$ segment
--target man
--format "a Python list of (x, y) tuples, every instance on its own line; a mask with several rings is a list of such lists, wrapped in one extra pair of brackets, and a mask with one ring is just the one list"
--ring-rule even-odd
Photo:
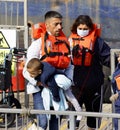
[[(41, 60), (49, 63), (55, 67), (60, 71), (64, 72), (64, 73), (72, 82), (73, 72), (73, 67), (70, 63), (70, 52), (69, 45), (68, 41), (66, 37), (62, 31), (62, 15), (59, 13), (55, 11), (48, 11), (45, 15), (45, 28), (43, 32), (41, 33), (41, 37), (38, 39), (32, 42), (32, 43), (28, 49), (27, 56), (27, 60), (26, 64), (32, 58), (37, 58), (41, 59)], [(25, 65), (23, 72), (24, 77), (29, 81), (29, 85), (27, 85), (27, 92), (28, 94), (33, 93), (33, 97), (34, 107), (35, 109), (44, 110), (45, 106), (42, 98), (41, 95), (42, 90), (40, 90), (39, 86), (39, 82), (38, 82), (32, 78), (30, 76), (26, 69), (26, 67)], [(41, 115), (43, 114), (39, 115), (38, 114), (39, 122), (39, 126), (46, 130), (47, 127), (47, 119), (46, 115)], [(58, 120), (55, 115), (51, 116), (50, 125), (50, 130), (58, 130)], [(51, 107), (49, 107), (53, 109), (55, 108)]]

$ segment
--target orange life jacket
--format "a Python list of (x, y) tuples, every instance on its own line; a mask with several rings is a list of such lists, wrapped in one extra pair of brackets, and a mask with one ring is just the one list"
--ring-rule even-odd
[(42, 40), (42, 55), (41, 60), (46, 61), (55, 67), (59, 69), (65, 69), (69, 66), (71, 58), (70, 57), (70, 49), (69, 44), (67, 39), (63, 33), (62, 30), (60, 36), (56, 37), (48, 34), (47, 32), (42, 34), (41, 36)]
[(94, 28), (92, 32), (90, 32), (90, 34), (88, 36), (84, 37), (83, 38), (77, 35), (78, 34), (73, 34), (73, 32), (70, 36), (70, 37), (72, 40), (72, 46), (71, 44), (72, 52), (72, 61), (74, 65), (85, 66), (89, 66), (91, 65), (94, 52), (94, 45), (97, 37), (100, 36), (100, 31), (101, 33), (100, 27), (101, 26), (99, 26), (95, 24), (94, 23)]
[(47, 61), (48, 62), (55, 67), (60, 69), (64, 69), (67, 68), (70, 62), (70, 49), (68, 41), (66, 37), (62, 31), (61, 30), (60, 36), (56, 37), (49, 35), (48, 34), (46, 31), (46, 28), (44, 23), (40, 23), (32, 25), (32, 37), (33, 39), (37, 39), (41, 37), (42, 39), (42, 55), (41, 60)]
[(31, 36), (33, 39), (37, 39), (41, 37), (41, 33), (45, 32), (46, 31), (45, 24), (43, 23), (36, 23), (38, 24), (33, 24), (31, 28)]

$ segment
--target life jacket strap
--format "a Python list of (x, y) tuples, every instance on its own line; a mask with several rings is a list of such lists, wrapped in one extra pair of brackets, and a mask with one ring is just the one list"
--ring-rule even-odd
[(63, 44), (63, 42), (66, 46), (68, 50), (68, 53), (56, 52), (48, 52), (46, 45), (46, 41), (48, 38), (49, 35), (46, 31), (44, 38), (44, 50), (46, 54), (42, 56), (40, 60), (43, 60), (47, 57), (62, 56), (66, 56), (70, 55), (70, 48), (66, 41), (64, 40), (62, 40), (56, 39), (56, 42), (53, 44), (57, 44), (55, 45), (59, 44)]
[(47, 56), (48, 57), (61, 56), (69, 56), (69, 53), (56, 52), (50, 52), (50, 53), (43, 55), (40, 60), (44, 60)]

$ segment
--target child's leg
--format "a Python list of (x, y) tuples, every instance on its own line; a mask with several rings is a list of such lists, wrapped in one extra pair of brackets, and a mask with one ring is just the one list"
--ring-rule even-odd
[[(74, 107), (76, 111), (81, 112), (81, 108), (77, 100), (73, 94), (70, 88), (66, 90), (64, 90), (65, 94), (65, 95), (67, 98), (69, 102), (71, 102)], [(77, 116), (77, 120), (81, 120), (82, 116)]]
[[(60, 74), (58, 74), (54, 76), (55, 78), (55, 82), (56, 80), (57, 85), (63, 89), (65, 93), (65, 95), (69, 102), (71, 102), (74, 107), (76, 111), (81, 111), (81, 108), (77, 100), (73, 94), (72, 93), (71, 89), (70, 88), (72, 84), (71, 80), (64, 75)], [(77, 116), (76, 125), (76, 127), (79, 127), (79, 123), (82, 117), (83, 116)]]
[(64, 75), (62, 74), (56, 74), (54, 77), (56, 82), (59, 87), (65, 90), (66, 90), (71, 87), (72, 83), (71, 80)]
[(55, 77), (51, 77), (51, 79), (50, 77), (47, 83), (50, 90), (53, 96), (53, 100), (57, 102), (61, 101), (60, 100), (59, 92), (59, 88), (54, 78)]
[[(64, 89), (65, 95), (69, 102), (71, 102), (74, 107), (76, 111), (81, 111), (81, 108), (77, 100), (73, 94), (70, 88), (72, 84), (71, 80), (66, 77), (66, 76), (62, 74), (58, 74), (54, 76), (55, 78), (55, 80), (58, 86)], [(81, 119), (81, 115), (80, 117), (79, 121)]]

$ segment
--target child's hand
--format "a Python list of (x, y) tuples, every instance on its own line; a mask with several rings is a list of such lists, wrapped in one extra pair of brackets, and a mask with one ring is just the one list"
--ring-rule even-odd
[(36, 85), (38, 86), (42, 86), (42, 84), (39, 80)]
[(117, 92), (116, 94), (114, 94), (110, 97), (110, 101), (113, 102), (116, 100), (117, 100), (118, 96), (119, 96)]
[(44, 87), (48, 88), (48, 85), (44, 85)]

